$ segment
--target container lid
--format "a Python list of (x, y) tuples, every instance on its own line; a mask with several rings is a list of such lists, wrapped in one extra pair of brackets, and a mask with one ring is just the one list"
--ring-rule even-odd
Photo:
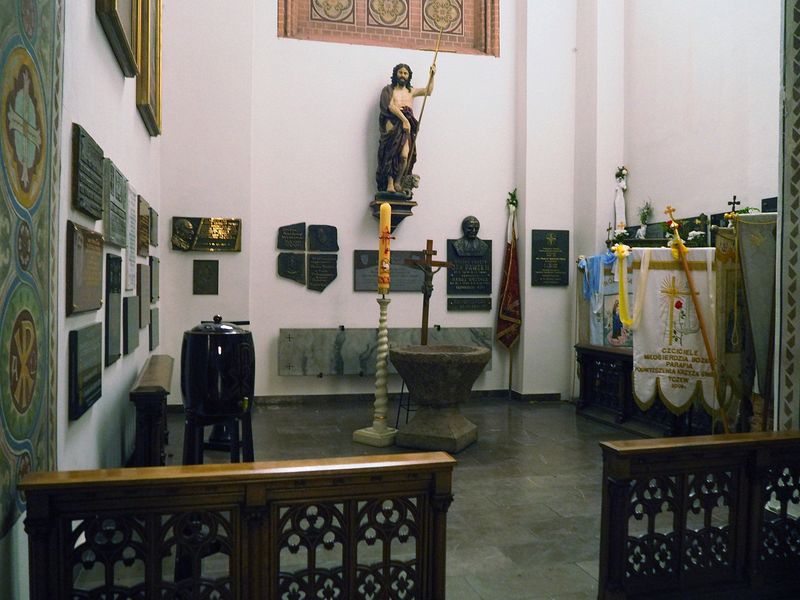
[(237, 324), (229, 322), (223, 322), (221, 315), (215, 315), (212, 322), (202, 322), (185, 333), (192, 334), (214, 335), (239, 334), (249, 334), (250, 332), (238, 326)]

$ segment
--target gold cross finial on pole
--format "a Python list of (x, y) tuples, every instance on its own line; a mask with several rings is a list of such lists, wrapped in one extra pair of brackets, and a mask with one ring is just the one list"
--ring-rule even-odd
[(669, 219), (674, 221), (674, 214), (675, 210), (671, 205), (667, 205), (664, 214), (668, 215)]

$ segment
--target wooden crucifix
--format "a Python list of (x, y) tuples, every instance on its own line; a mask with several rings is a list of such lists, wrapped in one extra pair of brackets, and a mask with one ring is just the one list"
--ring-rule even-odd
[[(423, 297), (422, 327), (421, 336), (421, 345), (427, 345), (428, 339), (429, 300), (433, 290), (432, 279), (434, 274), (438, 272), (442, 267), (447, 268), (451, 267), (452, 263), (445, 261), (436, 261), (432, 260), (437, 253), (433, 248), (433, 244), (432, 240), (427, 240), (426, 248), (423, 252), (423, 259), (405, 259), (404, 264), (417, 267), (424, 272), (424, 281), (422, 289)], [(436, 270), (432, 269), (437, 266)]]

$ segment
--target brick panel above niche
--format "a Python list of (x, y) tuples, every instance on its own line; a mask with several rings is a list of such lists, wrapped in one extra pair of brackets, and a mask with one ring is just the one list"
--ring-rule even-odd
[(499, 56), (499, 0), (278, 0), (278, 36), (298, 39), (428, 50), (434, 49), (440, 31), (442, 31), (441, 50), (458, 53)]

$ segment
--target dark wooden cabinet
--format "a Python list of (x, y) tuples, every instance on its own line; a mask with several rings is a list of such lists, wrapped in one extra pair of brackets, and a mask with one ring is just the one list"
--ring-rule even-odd
[(172, 356), (162, 355), (153, 355), (147, 361), (129, 394), (129, 400), (135, 404), (136, 410), (135, 445), (134, 452), (128, 466), (136, 467), (151, 466), (163, 466), (165, 462), (165, 447), (168, 441), (167, 436), (166, 404), (170, 389), (173, 366)]
[(622, 429), (653, 437), (710, 433), (711, 419), (701, 408), (693, 407), (681, 415), (673, 415), (658, 399), (648, 411), (642, 411), (633, 399), (632, 381), (633, 358), (631, 349), (606, 347), (587, 344), (576, 344), (575, 348), (580, 384), (580, 394), (577, 410), (579, 414), (617, 426)]

